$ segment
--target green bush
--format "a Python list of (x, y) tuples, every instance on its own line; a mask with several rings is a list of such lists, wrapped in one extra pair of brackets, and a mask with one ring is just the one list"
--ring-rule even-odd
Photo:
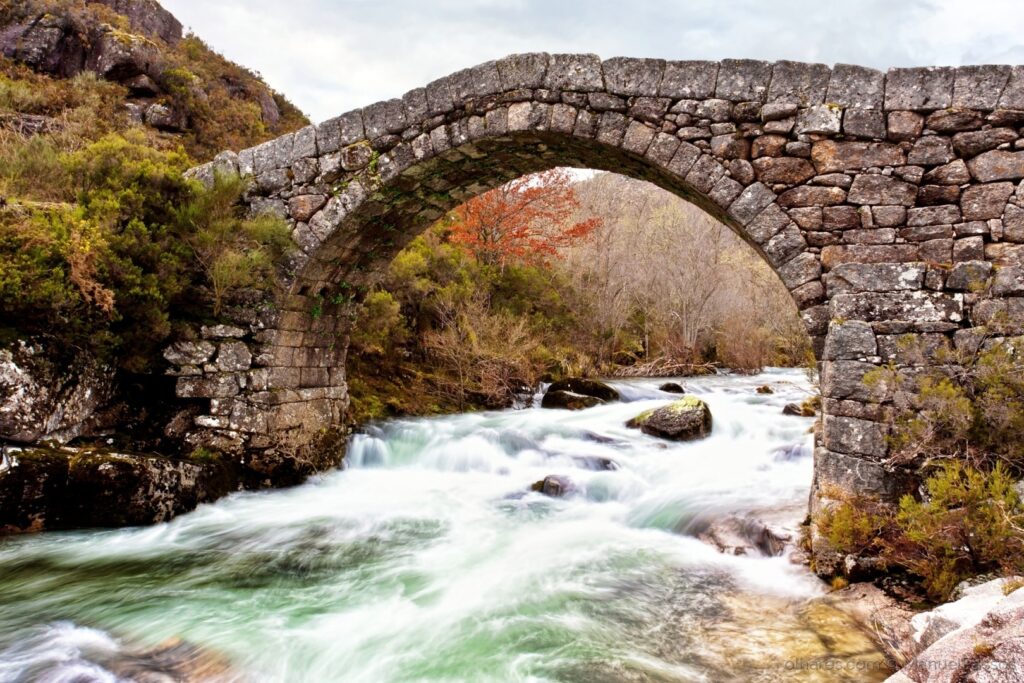
[(238, 204), (245, 187), (246, 180), (234, 175), (218, 175), (209, 189), (193, 188), (193, 197), (176, 212), (176, 221), (181, 229), (181, 237), (192, 249), (196, 264), (212, 294), (212, 312), (214, 316), (220, 316), (225, 296), (233, 291), (244, 288), (268, 289), (274, 283), (274, 261), (285, 252), (291, 244), (287, 223), (276, 216), (265, 214), (246, 219), (241, 215)]
[[(872, 372), (865, 381), (891, 384), (910, 398), (895, 415), (890, 443), (896, 458), (908, 463), (922, 462), (932, 459), (958, 458), (967, 460), (984, 469), (991, 469), (998, 460), (1010, 464), (1015, 474), (1024, 474), (1024, 360), (1011, 344), (997, 343), (975, 353), (940, 350), (929, 368), (918, 375), (910, 377), (901, 374), (894, 368), (882, 368)], [(917, 353), (915, 349), (906, 349), (906, 353)]]
[(945, 601), (960, 582), (970, 577), (989, 572), (1018, 573), (1024, 571), (1024, 506), (1014, 487), (1014, 479), (1002, 463), (998, 463), (990, 470), (980, 470), (958, 461), (943, 462), (926, 480), (923, 497), (903, 496), (896, 511), (868, 498), (849, 498), (818, 516), (817, 523), (819, 532), (837, 552), (844, 554), (875, 554), (890, 568), (904, 571), (917, 578), (927, 596), (936, 601)]
[[(277, 217), (261, 216), (246, 221), (237, 204), (245, 185), (239, 178), (219, 178), (209, 190), (182, 177), (189, 161), (181, 151), (163, 152), (149, 147), (141, 135), (110, 135), (72, 154), (61, 155), (58, 160), (72, 186), (77, 188), (77, 204), (29, 207), (0, 214), (0, 311), (21, 335), (45, 334), (57, 337), (71, 347), (89, 350), (136, 373), (152, 368), (176, 318), (200, 318), (218, 314), (225, 295), (240, 288), (272, 286), (274, 261), (290, 244), (286, 223)], [(211, 291), (209, 308), (197, 293)]]
[(1009, 572), (1024, 572), (1024, 507), (1014, 487), (1014, 480), (1000, 462), (988, 473), (957, 462), (947, 462), (926, 481), (926, 495), (923, 501), (908, 495), (902, 499), (895, 519), (897, 532), (885, 545), (885, 558), (922, 578), (923, 586), (932, 598), (946, 599), (959, 582), (971, 576), (994, 570)]

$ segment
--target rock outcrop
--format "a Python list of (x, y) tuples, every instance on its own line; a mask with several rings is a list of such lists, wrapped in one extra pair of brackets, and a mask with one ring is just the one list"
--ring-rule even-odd
[(81, 435), (95, 412), (110, 396), (113, 385), (113, 371), (81, 356), (70, 360), (56, 358), (46, 350), (42, 342), (21, 340), (8, 349), (0, 350), (0, 439), (17, 443), (35, 443), (43, 441), (62, 443)]
[(193, 509), (200, 503), (213, 500), (236, 488), (237, 477), (219, 461), (189, 461), (153, 456), (98, 452), (71, 449), (9, 448), (4, 451), (0, 463), (0, 534), (92, 527), (113, 527), (151, 524), (165, 521), (176, 515)]
[[(279, 135), (307, 122), (288, 102), (277, 96), (256, 76), (234, 65), (196, 42), (183, 49), (182, 24), (155, 0), (96, 0), (86, 3), (48, 3), (41, 0), (26, 0), (0, 6), (0, 55), (54, 78), (69, 78), (88, 71), (125, 87), (128, 95), (124, 107), (130, 121), (172, 133), (186, 133), (212, 129), (203, 122), (236, 106), (254, 124), (262, 123), (267, 133)], [(205, 146), (216, 141), (200, 133), (186, 145), (189, 152), (203, 156), (214, 154)], [(18, 119), (11, 126), (21, 130), (30, 129), (33, 123)], [(207, 111), (214, 102), (221, 111)], [(263, 136), (256, 132), (253, 142)]]
[(887, 683), (1008, 683), (1024, 680), (1024, 590), (1020, 590), (1024, 580), (1017, 577), (1010, 579), (998, 579), (964, 590), (960, 599), (927, 612), (916, 615), (911, 619), (911, 647), (918, 653), (902, 670), (888, 679)]
[(680, 441), (696, 440), (708, 436), (712, 428), (712, 416), (710, 410), (705, 402), (693, 396), (686, 396), (663, 407), (646, 411), (627, 422), (626, 427), (638, 428), (644, 433), (666, 439)]
[(127, 17), (133, 30), (144, 35), (161, 39), (170, 45), (174, 45), (182, 39), (182, 24), (170, 13), (153, 0), (92, 0), (93, 2), (105, 5), (111, 8), (120, 15)]

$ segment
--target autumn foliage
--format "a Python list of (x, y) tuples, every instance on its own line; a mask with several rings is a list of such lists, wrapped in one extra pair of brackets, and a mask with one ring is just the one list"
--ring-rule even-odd
[(599, 216), (576, 220), (580, 206), (570, 173), (566, 169), (557, 168), (537, 174), (523, 177), (474, 198), (454, 211), (450, 241), (467, 249), (482, 263), (502, 267), (511, 262), (539, 264), (559, 256), (559, 249), (586, 238), (603, 223)]

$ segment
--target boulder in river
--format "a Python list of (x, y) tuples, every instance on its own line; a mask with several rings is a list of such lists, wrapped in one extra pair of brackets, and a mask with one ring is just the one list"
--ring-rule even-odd
[(785, 549), (792, 542), (792, 535), (772, 528), (762, 521), (755, 518), (728, 516), (711, 522), (704, 530), (697, 534), (697, 538), (715, 547), (723, 554), (763, 556), (773, 557), (782, 555)]
[(627, 422), (626, 426), (630, 428), (638, 428), (646, 434), (672, 440), (683, 441), (700, 439), (710, 435), (712, 427), (712, 415), (706, 403), (697, 397), (688, 395), (660, 408), (645, 411)]
[(618, 463), (608, 458), (600, 456), (572, 456), (573, 461), (582, 468), (593, 471), (613, 471), (619, 469)]
[(764, 385), (757, 387), (756, 391), (758, 394), (767, 395), (774, 394), (774, 390), (768, 385)]
[(558, 408), (572, 410), (579, 410), (605, 404), (607, 402), (597, 397), (580, 394), (569, 391), (549, 391), (544, 394), (541, 404), (542, 408)]
[(668, 393), (681, 394), (685, 394), (685, 389), (681, 384), (674, 382), (668, 382), (659, 386), (659, 390)]
[(550, 497), (562, 497), (574, 491), (575, 487), (571, 481), (566, 477), (558, 475), (548, 475), (544, 479), (534, 483), (530, 489)]
[(617, 401), (620, 397), (619, 392), (607, 384), (597, 380), (581, 378), (569, 378), (554, 382), (548, 388), (547, 393), (562, 391), (598, 398), (605, 402)]
[(790, 403), (785, 405), (782, 411), (782, 414), (791, 416), (810, 417), (814, 417), (817, 412), (806, 403), (802, 404)]

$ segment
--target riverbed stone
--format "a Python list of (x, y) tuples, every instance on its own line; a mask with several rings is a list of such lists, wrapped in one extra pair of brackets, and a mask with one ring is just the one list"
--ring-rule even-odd
[(705, 402), (693, 396), (686, 396), (665, 406), (644, 412), (628, 421), (625, 426), (639, 429), (646, 434), (675, 441), (687, 441), (704, 438), (712, 432), (712, 416), (710, 410)]

